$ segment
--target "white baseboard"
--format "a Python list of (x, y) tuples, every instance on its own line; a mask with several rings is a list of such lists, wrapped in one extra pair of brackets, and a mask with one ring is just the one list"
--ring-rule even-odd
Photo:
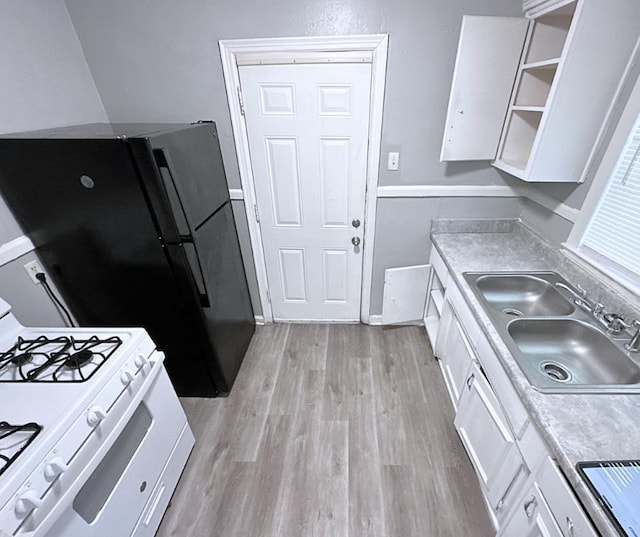
[(257, 325), (265, 325), (264, 316), (262, 315), (254, 315), (254, 318)]
[(11, 262), (25, 254), (34, 250), (35, 248), (33, 244), (29, 238), (25, 236), (21, 236), (0, 246), (0, 266), (3, 266)]
[(374, 325), (381, 325), (383, 324), (382, 319), (382, 315), (370, 315), (369, 318), (369, 323), (367, 324)]

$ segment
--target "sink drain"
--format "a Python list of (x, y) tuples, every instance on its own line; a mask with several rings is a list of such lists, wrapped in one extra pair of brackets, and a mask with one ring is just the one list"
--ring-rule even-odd
[(508, 315), (524, 317), (524, 313), (521, 311), (517, 309), (513, 308), (503, 308), (502, 312)]
[(571, 372), (561, 365), (557, 363), (553, 362), (544, 362), (539, 365), (543, 373), (554, 381), (566, 383), (572, 380), (572, 376)]

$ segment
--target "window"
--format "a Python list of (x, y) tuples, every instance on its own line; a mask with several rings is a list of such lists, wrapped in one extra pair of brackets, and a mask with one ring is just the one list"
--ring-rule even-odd
[(609, 177), (608, 181), (578, 245), (578, 251), (602, 268), (635, 287), (640, 287), (640, 115), (638, 115)]

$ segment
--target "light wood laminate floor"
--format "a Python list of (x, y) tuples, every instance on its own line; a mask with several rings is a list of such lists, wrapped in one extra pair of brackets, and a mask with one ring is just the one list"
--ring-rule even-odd
[(382, 328), (359, 325), (319, 325), (273, 324), (257, 330), (231, 395), (225, 399), (181, 399), (196, 437), (196, 445), (156, 537), (342, 537), (377, 536), (402, 537), (488, 536), (493, 534), (475, 475), (453, 426), (453, 412), (443, 381), (421, 327)]

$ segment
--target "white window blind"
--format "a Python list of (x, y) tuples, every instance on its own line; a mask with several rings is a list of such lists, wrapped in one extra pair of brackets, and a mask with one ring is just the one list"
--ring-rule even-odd
[(639, 115), (620, 155), (598, 205), (584, 233), (580, 247), (599, 264), (609, 267), (637, 284), (640, 280), (640, 117)]

